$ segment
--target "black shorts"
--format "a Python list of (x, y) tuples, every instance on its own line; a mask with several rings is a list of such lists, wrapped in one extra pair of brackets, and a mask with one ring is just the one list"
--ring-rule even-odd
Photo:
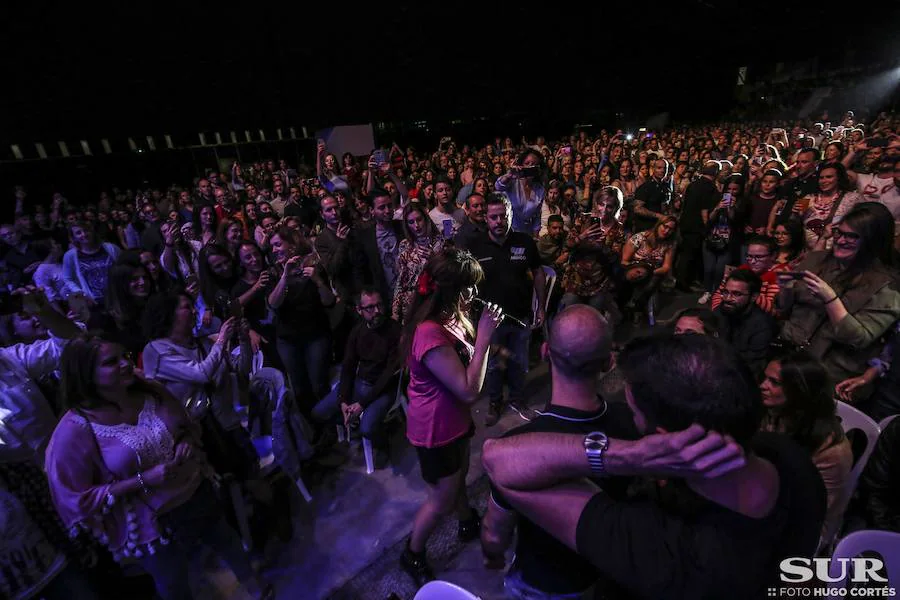
[(423, 480), (432, 485), (436, 485), (440, 479), (450, 476), (458, 472), (465, 466), (464, 461), (469, 461), (469, 451), (470, 441), (474, 434), (474, 423), (469, 431), (463, 436), (444, 446), (430, 448), (415, 446)]

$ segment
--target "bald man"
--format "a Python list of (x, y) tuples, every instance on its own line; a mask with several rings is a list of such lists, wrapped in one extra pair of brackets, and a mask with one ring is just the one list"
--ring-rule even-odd
[[(551, 399), (545, 411), (539, 411), (532, 421), (506, 433), (505, 437), (531, 432), (575, 433), (584, 435), (596, 430), (615, 431), (616, 436), (631, 440), (638, 437), (630, 411), (624, 403), (608, 403), (596, 393), (599, 373), (609, 370), (611, 364), (612, 328), (597, 310), (587, 305), (573, 305), (560, 313), (553, 321), (548, 340), (541, 349), (543, 359), (549, 362), (552, 380)], [(506, 576), (505, 585), (509, 597), (520, 598), (558, 597), (582, 593), (598, 579), (598, 572), (589, 562), (526, 519), (519, 516), (495, 489), (482, 523), (481, 538), (486, 567), (499, 569), (505, 566), (505, 552), (512, 542), (514, 529), (519, 528), (514, 562)], [(623, 491), (622, 481), (613, 482), (606, 478), (603, 489)]]

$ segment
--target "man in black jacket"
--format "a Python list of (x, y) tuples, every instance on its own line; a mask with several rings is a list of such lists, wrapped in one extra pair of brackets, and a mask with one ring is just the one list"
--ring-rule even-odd
[(679, 245), (677, 271), (677, 285), (681, 291), (692, 292), (690, 286), (700, 276), (702, 263), (702, 249), (707, 227), (708, 216), (721, 198), (715, 183), (719, 170), (719, 163), (711, 160), (701, 170), (701, 177), (690, 183), (685, 192), (679, 226), (682, 239)]
[(400, 222), (392, 220), (393, 206), (390, 194), (382, 189), (374, 189), (371, 195), (372, 210), (375, 226), (358, 230), (354, 249), (353, 272), (356, 289), (361, 289), (365, 286), (371, 286), (378, 290), (387, 306), (391, 305), (398, 266), (397, 263), (399, 242), (404, 238)]
[(651, 163), (651, 177), (635, 191), (634, 218), (634, 232), (644, 231), (652, 228), (659, 219), (665, 216), (671, 197), (671, 189), (666, 180), (669, 170), (669, 163), (664, 159), (657, 159)]
[(776, 324), (773, 317), (764, 312), (756, 303), (761, 287), (761, 281), (758, 275), (749, 270), (740, 269), (734, 271), (727, 277), (722, 294), (722, 302), (714, 312), (722, 315), (722, 338), (734, 347), (737, 352), (750, 368), (758, 379), (766, 366), (770, 345), (776, 333)]
[(473, 192), (465, 199), (464, 209), (466, 217), (465, 221), (458, 230), (454, 241), (457, 247), (466, 249), (473, 239), (487, 235), (487, 225), (485, 219), (485, 198), (477, 192)]

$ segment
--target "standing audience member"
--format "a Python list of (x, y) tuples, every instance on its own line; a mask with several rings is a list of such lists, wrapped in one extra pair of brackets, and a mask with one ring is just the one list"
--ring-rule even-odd
[(527, 234), (536, 237), (540, 231), (541, 221), (541, 209), (545, 191), (541, 180), (543, 167), (543, 157), (539, 152), (532, 150), (525, 150), (511, 165), (509, 171), (498, 179), (495, 184), (496, 191), (506, 194), (512, 207), (511, 227), (513, 231)]
[(404, 238), (402, 225), (392, 218), (392, 202), (389, 194), (384, 189), (375, 189), (371, 194), (374, 226), (358, 231), (355, 242), (353, 265), (354, 279), (354, 287), (361, 290), (364, 286), (374, 286), (380, 293), (382, 301), (388, 306), (392, 306), (393, 294), (399, 268), (398, 259), (400, 241)]
[(444, 246), (444, 240), (428, 216), (424, 207), (417, 202), (411, 202), (402, 209), (402, 224), (404, 235), (398, 246), (397, 268), (391, 313), (391, 317), (402, 324), (406, 323), (409, 318), (411, 308), (417, 293), (418, 278), (430, 257), (438, 253)]
[[(544, 308), (546, 301), (545, 276), (534, 239), (528, 234), (511, 230), (512, 208), (510, 202), (504, 195), (490, 195), (487, 200), (486, 218), (489, 235), (477, 239), (467, 248), (480, 263), (485, 278), (480, 288), (480, 298), (499, 306), (519, 322), (508, 319), (497, 328), (493, 335), (492, 344), (506, 348), (509, 355), (505, 361), (505, 370), (501, 362), (501, 352), (495, 352), (489, 360), (486, 389), (489, 400), (489, 410), (485, 422), (488, 427), (496, 424), (504, 408), (503, 397), (504, 382), (509, 386), (508, 404), (520, 411), (525, 408), (524, 388), (529, 366), (529, 345), (532, 327), (540, 327), (544, 321)], [(537, 297), (537, 311), (532, 315), (532, 297)]]
[(233, 530), (227, 524), (219, 510), (197, 433), (180, 403), (165, 390), (135, 377), (133, 363), (123, 355), (122, 347), (90, 335), (71, 342), (62, 355), (62, 399), (67, 410), (54, 432), (47, 453), (47, 471), (54, 503), (66, 526), (89, 533), (110, 550), (117, 560), (133, 559), (152, 575), (159, 595), (166, 600), (192, 597), (188, 584), (190, 559), (199, 543), (207, 543), (224, 558), (240, 580), (262, 598), (274, 598), (274, 588), (263, 583), (255, 574)]

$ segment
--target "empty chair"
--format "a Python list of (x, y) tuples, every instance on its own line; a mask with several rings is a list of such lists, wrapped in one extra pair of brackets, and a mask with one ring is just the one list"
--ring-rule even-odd
[(436, 580), (428, 583), (421, 588), (415, 595), (414, 600), (480, 600), (479, 597), (456, 585), (445, 581)]
[(888, 579), (888, 583), (874, 582), (878, 584), (896, 588), (900, 585), (900, 533), (877, 530), (861, 530), (848, 535), (839, 542), (832, 556), (829, 574), (830, 578), (836, 578), (840, 576), (843, 568), (845, 576), (842, 580), (830, 583), (830, 589), (844, 589), (854, 574), (851, 564), (843, 565), (837, 559), (846, 559), (858, 557), (862, 553), (874, 552), (879, 554), (884, 563)]
[[(861, 411), (843, 402), (838, 401), (836, 412), (841, 421), (844, 432), (848, 434), (855, 429), (861, 431), (865, 437), (865, 444), (859, 456), (854, 456), (854, 463), (844, 487), (841, 503), (845, 508), (848, 504), (856, 489), (859, 478), (874, 449), (881, 430), (878, 424)], [(839, 522), (823, 534), (821, 548), (826, 548), (833, 543), (839, 533)]]

